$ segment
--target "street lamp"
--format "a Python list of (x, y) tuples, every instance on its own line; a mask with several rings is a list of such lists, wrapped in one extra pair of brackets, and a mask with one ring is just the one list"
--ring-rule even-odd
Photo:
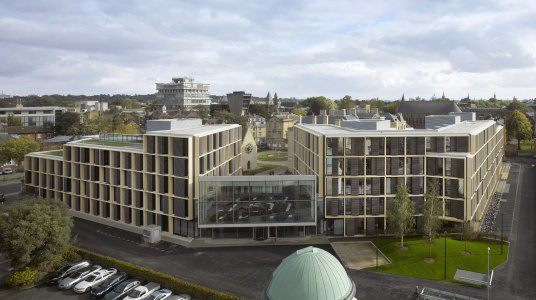
[(487, 247), (488, 264), (487, 273), (487, 282), (488, 280), (487, 289), (487, 299), (489, 300), (490, 296), (490, 288), (491, 284), (490, 279), (490, 247)]

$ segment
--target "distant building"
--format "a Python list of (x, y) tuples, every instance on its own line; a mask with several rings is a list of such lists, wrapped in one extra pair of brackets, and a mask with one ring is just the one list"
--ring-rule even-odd
[(289, 129), (299, 122), (300, 116), (292, 114), (281, 114), (274, 116), (267, 121), (266, 131), (266, 135), (267, 145), (270, 149), (279, 150), (284, 150), (288, 149), (288, 139), (287, 134)]
[(251, 94), (246, 93), (243, 91), (235, 91), (232, 93), (227, 94), (228, 103), (230, 111), (235, 114), (239, 116), (241, 116), (246, 115), (249, 111), (249, 106), (251, 102)]
[(0, 99), (6, 99), (11, 98), (11, 95), (4, 94), (4, 91), (1, 91), (0, 95)]
[(77, 111), (83, 113), (89, 112), (93, 112), (104, 113), (104, 112), (109, 110), (108, 106), (108, 102), (92, 100), (83, 100), (81, 101), (76, 101), (75, 104), (75, 108), (77, 108)]
[(424, 128), (425, 124), (425, 117), (431, 115), (443, 115), (448, 114), (451, 112), (461, 112), (460, 108), (456, 104), (454, 101), (406, 101), (402, 100), (398, 107), (397, 112), (402, 114), (407, 124), (412, 127), (419, 129)]
[[(47, 139), (53, 137), (56, 118), (66, 111), (66, 108), (53, 106), (47, 107), (22, 107), (22, 105), (18, 105), (18, 107), (0, 108), (0, 121), (3, 125), (4, 132), (13, 134), (30, 136), (37, 141)], [(10, 124), (10, 116), (12, 116), (15, 123)]]
[(194, 83), (194, 78), (190, 77), (179, 77), (177, 78), (172, 78), (172, 83), (156, 83), (157, 94), (156, 95), (159, 105), (166, 105), (168, 109), (174, 109), (186, 107), (191, 107), (199, 105), (206, 105), (208, 106), (212, 103), (209, 95), (209, 84), (199, 83)]
[(263, 117), (256, 115), (252, 115), (254, 116), (248, 116), (248, 128), (251, 129), (253, 137), (257, 145), (266, 145), (266, 119)]

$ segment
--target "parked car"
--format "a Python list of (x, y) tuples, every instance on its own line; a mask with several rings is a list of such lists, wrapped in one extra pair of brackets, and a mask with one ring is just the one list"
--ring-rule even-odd
[(58, 281), (62, 279), (76, 271), (89, 266), (91, 264), (87, 261), (79, 261), (67, 265), (59, 269), (45, 277), (44, 281), (46, 284), (53, 285), (58, 283)]
[(12, 174), (13, 172), (12, 168), (10, 167), (4, 167), (2, 170), (2, 174)]
[(106, 279), (103, 283), (98, 286), (92, 288), (90, 294), (91, 298), (101, 298), (107, 293), (111, 291), (122, 282), (126, 280), (128, 278), (128, 274), (124, 272), (119, 272), (115, 274)]
[(149, 300), (160, 300), (167, 299), (172, 293), (172, 291), (168, 289), (159, 289), (161, 290), (154, 291), (154, 292), (150, 294), (150, 296), (145, 299)]
[(107, 293), (104, 297), (105, 300), (114, 300), (121, 299), (128, 293), (135, 288), (141, 284), (141, 281), (137, 279), (129, 279), (124, 281), (115, 287), (111, 292)]
[(145, 299), (151, 295), (152, 293), (160, 288), (159, 284), (154, 282), (150, 282), (145, 285), (136, 287), (135, 289), (128, 293), (127, 297), (124, 298), (124, 300), (140, 300)]
[(100, 284), (105, 280), (116, 273), (117, 273), (117, 270), (113, 268), (109, 269), (101, 269), (94, 272), (84, 279), (76, 284), (73, 289), (75, 293), (84, 293), (91, 289), (91, 288)]
[(58, 286), (61, 289), (68, 289), (72, 288), (75, 284), (83, 280), (87, 277), (92, 273), (98, 270), (102, 269), (102, 267), (98, 265), (92, 265), (94, 266), (87, 267), (79, 270), (73, 273), (67, 277), (59, 281)]
[(179, 295), (172, 295), (165, 299), (166, 300), (190, 300), (193, 298), (190, 295), (186, 294), (183, 294)]

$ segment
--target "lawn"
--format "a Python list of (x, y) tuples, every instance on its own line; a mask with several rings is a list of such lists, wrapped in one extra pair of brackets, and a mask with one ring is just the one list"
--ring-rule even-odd
[(533, 145), (534, 145), (533, 141), (522, 141), (521, 144), (521, 150), (519, 151), (527, 153), (532, 153), (533, 151)]
[(59, 150), (55, 151), (52, 151), (45, 153), (49, 155), (59, 156), (63, 156), (63, 150)]
[(287, 161), (288, 159), (288, 153), (286, 152), (273, 152), (269, 151), (271, 152), (262, 153), (262, 152), (258, 154), (258, 160), (265, 161)]
[(255, 175), (265, 171), (271, 170), (276, 168), (279, 166), (273, 165), (263, 165), (258, 168), (253, 170), (242, 171), (242, 175)]
[[(395, 248), (400, 244), (400, 239), (381, 239), (374, 242), (385, 255), (391, 260), (392, 264), (379, 267), (377, 271), (387, 273), (434, 280), (444, 280), (444, 238), (438, 238), (432, 246), (432, 255), (435, 259), (435, 263), (428, 263), (423, 260), (429, 256), (429, 245), (421, 238), (407, 238), (403, 243), (410, 248), (406, 251), (400, 251)], [(468, 255), (461, 254), (464, 249), (464, 242), (460, 241), (455, 238), (447, 238), (447, 281), (455, 282), (453, 278), (457, 269), (461, 269), (476, 272), (483, 273), (487, 273), (487, 246), (491, 247), (490, 254), (490, 267), (493, 268), (506, 261), (508, 249), (508, 244), (503, 245), (503, 255), (500, 254), (500, 244), (496, 243), (489, 243), (481, 241), (467, 241), (467, 250), (472, 254)], [(369, 270), (376, 270), (374, 267)]]

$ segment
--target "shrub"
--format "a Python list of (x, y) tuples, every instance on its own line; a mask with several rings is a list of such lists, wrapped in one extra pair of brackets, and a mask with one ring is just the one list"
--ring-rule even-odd
[(38, 271), (36, 269), (30, 268), (23, 268), (25, 269), (18, 270), (11, 273), (6, 279), (6, 284), (10, 287), (27, 287), (33, 285), (37, 280)]
[(71, 247), (69, 247), (66, 251), (62, 253), (62, 258), (63, 262), (68, 263), (69, 263), (81, 260), (81, 256), (80, 255), (75, 248)]
[(158, 283), (162, 286), (167, 288), (178, 294), (186, 293), (191, 295), (193, 298), (201, 300), (205, 299), (226, 300), (235, 300), (239, 299), (238, 297), (220, 292), (201, 286), (176, 278), (170, 275), (159, 272), (116, 259), (115, 258), (99, 254), (81, 248), (71, 247), (83, 258), (89, 260), (93, 263), (112, 268), (128, 273), (130, 276), (149, 281), (153, 281)]

